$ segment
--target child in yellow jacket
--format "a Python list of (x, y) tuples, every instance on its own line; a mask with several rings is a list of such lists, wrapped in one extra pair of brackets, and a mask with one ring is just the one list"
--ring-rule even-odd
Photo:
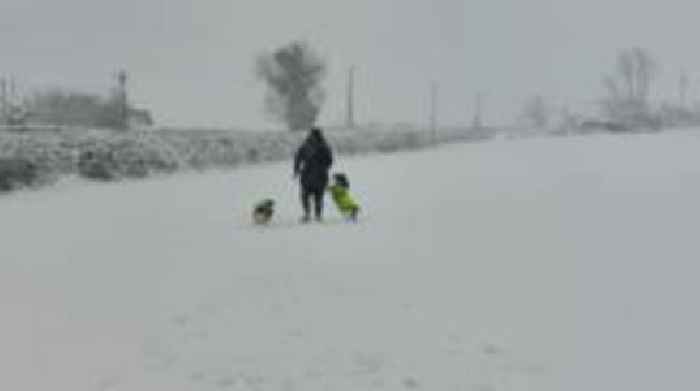
[(356, 201), (351, 197), (349, 190), (350, 185), (346, 175), (341, 173), (337, 173), (333, 175), (333, 184), (328, 188), (338, 209), (343, 216), (353, 221), (357, 221), (360, 208)]

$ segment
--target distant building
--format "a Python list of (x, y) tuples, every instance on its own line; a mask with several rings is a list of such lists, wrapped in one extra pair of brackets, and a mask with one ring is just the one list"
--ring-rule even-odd
[(21, 103), (17, 103), (15, 104), (9, 104), (7, 110), (7, 116), (4, 120), (4, 123), (9, 126), (21, 126), (25, 124), (29, 115), (28, 111), (25, 104)]
[(128, 115), (127, 114), (128, 128), (131, 129), (135, 129), (154, 126), (154, 122), (150, 111), (145, 109), (141, 109), (129, 108)]

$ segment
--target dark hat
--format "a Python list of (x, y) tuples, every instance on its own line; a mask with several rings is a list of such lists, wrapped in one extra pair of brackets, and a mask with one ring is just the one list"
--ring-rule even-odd
[(324, 137), (321, 128), (315, 126), (311, 128), (309, 133), (308, 138), (311, 139), (318, 141), (323, 141)]
[(321, 136), (322, 134), (322, 129), (320, 128), (321, 127), (315, 126), (310, 129), (310, 133), (314, 135)]

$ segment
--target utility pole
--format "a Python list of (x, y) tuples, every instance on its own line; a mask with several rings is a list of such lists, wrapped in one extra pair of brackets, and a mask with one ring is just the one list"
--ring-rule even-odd
[(16, 83), (15, 78), (16, 77), (12, 76), (10, 78), (10, 92), (9, 94), (10, 98), (10, 102), (14, 102), (17, 96), (16, 93)]
[(347, 91), (347, 100), (346, 104), (347, 112), (346, 124), (347, 128), (351, 129), (355, 129), (354, 104), (354, 82), (355, 66), (351, 66), (348, 72)]
[(681, 108), (685, 109), (687, 102), (687, 96), (690, 85), (690, 81), (688, 76), (685, 70), (683, 70), (680, 77), (679, 84), (679, 94), (680, 104)]
[(437, 82), (433, 81), (430, 88), (430, 123), (431, 135), (433, 144), (437, 144), (437, 106), (438, 90), (438, 86)]
[(128, 112), (127, 89), (127, 74), (125, 70), (120, 70), (117, 75), (118, 87), (119, 121), (119, 125), (122, 130), (127, 130), (129, 125), (128, 120), (129, 113)]
[(0, 100), (1, 110), (0, 114), (2, 115), (0, 122), (3, 126), (8, 124), (8, 99), (7, 82), (6, 78), (2, 77), (4, 78), (0, 78)]
[(18, 112), (19, 107), (18, 104), (19, 100), (18, 99), (16, 82), (15, 78), (12, 74), (9, 79), (9, 93), (5, 93), (4, 104), (5, 110), (4, 114), (5, 124), (9, 126), (17, 125), (18, 117), (19, 113)]
[(476, 129), (481, 129), (483, 125), (482, 113), (483, 105), (483, 94), (480, 92), (478, 92), (475, 97), (475, 113), (473, 121), (473, 127)]

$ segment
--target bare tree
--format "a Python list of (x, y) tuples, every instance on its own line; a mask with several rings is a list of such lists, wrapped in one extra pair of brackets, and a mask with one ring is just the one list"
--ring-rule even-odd
[(649, 99), (652, 84), (659, 70), (658, 64), (649, 52), (641, 48), (633, 48), (618, 51), (616, 66), (613, 73), (603, 77), (603, 83), (607, 91), (607, 95), (602, 101), (605, 114), (613, 120), (638, 124), (642, 122), (648, 122), (651, 118)]
[(539, 129), (545, 129), (549, 126), (550, 120), (550, 110), (542, 96), (537, 95), (527, 100), (523, 108), (522, 117), (530, 126), (533, 126)]
[(324, 93), (320, 84), (325, 74), (326, 67), (323, 60), (303, 42), (293, 42), (269, 54), (264, 55), (258, 58), (256, 71), (259, 78), (265, 81), (269, 87), (265, 102), (266, 111), (277, 119), (283, 121), (290, 130), (299, 130), (306, 129), (313, 125), (317, 119), (324, 99)]

